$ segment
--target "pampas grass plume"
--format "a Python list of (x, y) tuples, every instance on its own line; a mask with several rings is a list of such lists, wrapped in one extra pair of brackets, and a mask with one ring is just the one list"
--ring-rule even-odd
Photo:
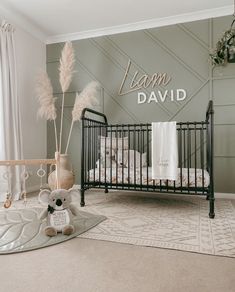
[(66, 92), (68, 89), (72, 80), (73, 75), (74, 71), (73, 71), (75, 60), (73, 47), (71, 42), (66, 42), (63, 49), (61, 54), (59, 72), (60, 70), (60, 83), (62, 90), (62, 92)]
[(97, 98), (97, 94), (100, 89), (100, 85), (98, 82), (94, 81), (92, 81), (86, 86), (80, 94), (77, 93), (76, 96), (74, 107), (72, 113), (72, 117), (73, 121), (77, 121), (80, 120), (83, 109), (87, 107), (91, 107), (97, 104), (98, 102)]
[(42, 118), (44, 118), (47, 120), (55, 120), (56, 118), (56, 111), (55, 102), (56, 98), (53, 97), (53, 89), (49, 78), (47, 74), (47, 73), (42, 71), (38, 76), (36, 84), (36, 92), (37, 96), (40, 106), (38, 111), (38, 115)]
[(80, 94), (76, 93), (76, 97), (74, 105), (72, 112), (72, 120), (68, 138), (65, 153), (67, 154), (68, 149), (71, 137), (73, 126), (76, 121), (80, 120), (82, 112), (84, 108), (89, 108), (97, 104), (98, 104), (97, 95), (97, 94), (101, 87), (99, 83), (95, 81), (92, 81), (86, 86)]

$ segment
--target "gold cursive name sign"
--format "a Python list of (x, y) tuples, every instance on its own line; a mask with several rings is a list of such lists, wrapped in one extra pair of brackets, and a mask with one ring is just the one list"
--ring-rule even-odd
[(118, 94), (121, 96), (129, 93), (135, 91), (139, 90), (143, 88), (145, 89), (151, 86), (153, 89), (156, 85), (161, 86), (165, 86), (171, 81), (171, 77), (166, 73), (155, 73), (152, 75), (148, 75), (146, 74), (140, 75), (139, 71), (137, 70), (134, 75), (129, 86), (129, 90), (123, 92), (123, 88), (127, 80), (127, 77), (131, 67), (131, 60), (129, 60), (126, 69), (120, 88)]

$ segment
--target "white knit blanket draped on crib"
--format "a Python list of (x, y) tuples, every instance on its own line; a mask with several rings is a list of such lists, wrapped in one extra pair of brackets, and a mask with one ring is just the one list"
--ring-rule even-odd
[(152, 125), (152, 179), (162, 179), (177, 180), (178, 155), (177, 139), (177, 135), (176, 122), (153, 122)]

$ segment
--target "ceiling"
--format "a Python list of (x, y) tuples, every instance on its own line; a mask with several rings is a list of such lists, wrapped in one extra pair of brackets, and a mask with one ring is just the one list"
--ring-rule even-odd
[(69, 39), (77, 39), (140, 29), (160, 26), (170, 24), (226, 15), (233, 14), (233, 0), (192, 0), (188, 1), (182, 0), (118, 0), (114, 1), (110, 0), (0, 0), (0, 16), (10, 20), (14, 23), (29, 31), (47, 43), (62, 41)]

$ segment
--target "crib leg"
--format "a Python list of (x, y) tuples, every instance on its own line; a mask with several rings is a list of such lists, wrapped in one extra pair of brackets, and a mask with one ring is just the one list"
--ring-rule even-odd
[(85, 206), (85, 190), (83, 189), (81, 189), (81, 197), (80, 206), (83, 207)]
[(209, 198), (210, 210), (209, 212), (209, 216), (212, 220), (215, 216), (214, 209), (214, 204), (215, 198), (214, 197), (214, 193), (212, 193)]
[(210, 199), (210, 195), (207, 195), (206, 198), (206, 200), (209, 200)]
[(105, 193), (108, 193), (108, 188), (105, 188)]

